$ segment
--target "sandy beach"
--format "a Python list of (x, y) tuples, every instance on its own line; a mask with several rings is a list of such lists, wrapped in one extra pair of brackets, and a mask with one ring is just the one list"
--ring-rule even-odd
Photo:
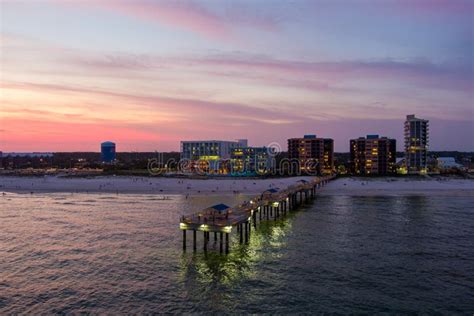
[(311, 177), (300, 177), (269, 179), (234, 179), (230, 178), (216, 179), (196, 179), (158, 178), (119, 176), (114, 177), (112, 176), (88, 178), (70, 178), (51, 176), (43, 177), (0, 177), (0, 192), (33, 193), (52, 193), (57, 192), (90, 193), (120, 193), (155, 194), (161, 195), (168, 194), (172, 195), (179, 194), (197, 195), (214, 194), (257, 194), (272, 188), (285, 188), (303, 179), (309, 180)]
[(470, 195), (474, 196), (474, 180), (464, 179), (436, 178), (394, 178), (390, 177), (382, 178), (355, 178), (341, 178), (330, 182), (320, 193), (326, 195), (362, 195), (366, 196), (385, 195), (411, 195), (429, 194)]
[[(263, 179), (224, 178), (220, 179), (188, 179), (135, 177), (119, 176), (115, 177), (111, 176), (88, 178), (68, 178), (51, 176), (43, 177), (0, 177), (0, 192), (33, 193), (49, 193), (60, 192), (83, 193), (115, 193), (122, 194), (127, 193), (169, 195), (181, 194), (194, 195), (251, 194), (258, 194), (270, 188), (285, 188), (303, 179), (309, 180), (311, 177), (302, 177)], [(432, 194), (439, 192), (466, 194), (474, 194), (474, 180), (452, 179), (445, 178), (429, 179), (405, 178), (388, 178), (341, 178), (332, 181), (318, 193), (324, 195), (388, 195), (411, 194)]]

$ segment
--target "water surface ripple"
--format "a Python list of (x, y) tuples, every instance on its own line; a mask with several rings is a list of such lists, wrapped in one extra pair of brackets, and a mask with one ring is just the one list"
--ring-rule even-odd
[(241, 195), (222, 197), (209, 196), (188, 198), (176, 195), (165, 201), (152, 195), (56, 194), (23, 195), (10, 193), (0, 198), (0, 313), (139, 313), (165, 312), (170, 313), (196, 312), (227, 313), (304, 313), (324, 312), (357, 313), (405, 313), (426, 312), (473, 314), (474, 310), (474, 241), (473, 196), (419, 195), (389, 196), (319, 196), (316, 201), (282, 220), (262, 225), (253, 233), (248, 246), (239, 246), (235, 235), (231, 240), (233, 248), (227, 257), (214, 252), (182, 253), (181, 236), (177, 223), (180, 215), (200, 209), (218, 202), (234, 204), (247, 198)]

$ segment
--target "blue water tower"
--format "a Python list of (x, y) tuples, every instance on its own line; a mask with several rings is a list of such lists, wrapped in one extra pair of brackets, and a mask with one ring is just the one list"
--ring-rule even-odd
[(102, 162), (110, 163), (114, 161), (116, 158), (116, 144), (112, 142), (108, 141), (101, 143), (101, 158)]

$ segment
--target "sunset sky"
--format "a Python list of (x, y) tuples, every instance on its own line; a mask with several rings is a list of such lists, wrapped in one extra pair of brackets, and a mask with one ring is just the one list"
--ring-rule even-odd
[(349, 151), (349, 139), (370, 134), (398, 138), (397, 150), (402, 151), (403, 121), (408, 113), (430, 120), (430, 149), (435, 150), (474, 150), (474, 1), (438, 0), (372, 0), (279, 1), (271, 0), (154, 1), (148, 0), (0, 1), (0, 151), (100, 151), (99, 142), (107, 140), (117, 142), (117, 151), (164, 151), (179, 150), (179, 140), (249, 138), (249, 145), (265, 145), (275, 141), (281, 143), (286, 151), (286, 138), (312, 134), (335, 139), (336, 151)]

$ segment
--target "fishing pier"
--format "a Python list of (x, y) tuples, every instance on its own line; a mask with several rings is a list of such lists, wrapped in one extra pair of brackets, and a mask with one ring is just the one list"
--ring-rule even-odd
[(252, 228), (256, 230), (258, 222), (276, 220), (306, 203), (315, 198), (317, 190), (329, 182), (335, 176), (327, 176), (325, 177), (316, 177), (310, 181), (302, 180), (284, 189), (273, 188), (265, 191), (261, 194), (248, 201), (234, 207), (230, 207), (224, 204), (218, 204), (193, 214), (186, 216), (182, 216), (180, 222), (180, 228), (183, 234), (183, 250), (187, 249), (187, 232), (192, 231), (192, 247), (195, 252), (197, 249), (197, 232), (203, 232), (203, 249), (207, 252), (212, 232), (215, 243), (219, 242), (219, 249), (220, 253), (229, 253), (229, 236), (234, 228), (236, 228), (239, 238), (240, 243), (248, 243)]

